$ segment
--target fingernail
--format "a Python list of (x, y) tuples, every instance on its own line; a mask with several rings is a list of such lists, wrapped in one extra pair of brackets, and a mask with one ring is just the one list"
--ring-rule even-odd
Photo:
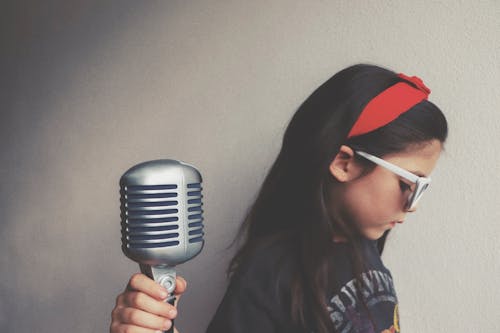
[(160, 290), (159, 292), (159, 296), (163, 299), (167, 297), (168, 295), (167, 291), (163, 290)]
[(171, 325), (171, 322), (168, 320), (164, 322), (164, 326), (162, 326), (166, 329), (169, 329)]
[(174, 309), (172, 309), (168, 311), (168, 314), (171, 316), (175, 316), (177, 311)]

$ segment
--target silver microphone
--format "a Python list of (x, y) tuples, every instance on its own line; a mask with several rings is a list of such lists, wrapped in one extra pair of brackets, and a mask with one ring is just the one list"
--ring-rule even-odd
[[(198, 170), (194, 166), (175, 160), (164, 159), (140, 163), (127, 170), (120, 179), (122, 250), (126, 256), (140, 264), (141, 271), (166, 288), (169, 293), (168, 302), (173, 305), (175, 300), (174, 294), (176, 274), (175, 266), (189, 260), (194, 257), (202, 250), (204, 243), (201, 176)], [(167, 332), (173, 332), (173, 327)]]

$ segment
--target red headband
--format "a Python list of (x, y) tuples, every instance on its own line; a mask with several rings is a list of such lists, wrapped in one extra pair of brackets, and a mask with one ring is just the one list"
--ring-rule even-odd
[(430, 89), (426, 87), (422, 80), (416, 76), (410, 77), (400, 73), (398, 76), (414, 84), (416, 88), (404, 82), (399, 82), (383, 91), (372, 99), (365, 107), (349, 133), (348, 138), (365, 134), (386, 125), (411, 108), (423, 100), (427, 98), (430, 93)]

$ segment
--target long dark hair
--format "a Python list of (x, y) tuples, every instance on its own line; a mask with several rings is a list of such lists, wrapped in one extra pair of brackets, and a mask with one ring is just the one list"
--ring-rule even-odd
[[(245, 261), (262, 243), (279, 239), (286, 242), (297, 263), (291, 277), (290, 314), (296, 326), (311, 330), (312, 322), (317, 333), (335, 332), (326, 304), (327, 285), (331, 263), (332, 238), (336, 232), (346, 238), (351, 249), (354, 272), (358, 284), (363, 283), (360, 277), (365, 267), (361, 246), (361, 237), (356, 227), (347, 221), (339, 221), (329, 216), (327, 206), (327, 184), (331, 175), (328, 171), (328, 166), (339, 151), (341, 144), (353, 145), (378, 156), (403, 151), (413, 145), (436, 139), (444, 143), (447, 135), (447, 125), (444, 115), (435, 105), (426, 100), (421, 102), (389, 124), (375, 131), (347, 140), (347, 135), (366, 104), (374, 97), (389, 87), (404, 80), (391, 71), (374, 65), (358, 64), (340, 71), (320, 86), (306, 99), (293, 116), (285, 132), (281, 149), (264, 182), (255, 201), (249, 210), (239, 231), (237, 239), (245, 239), (228, 267), (228, 276), (233, 276)], [(379, 252), (382, 253), (388, 231), (377, 242)]]

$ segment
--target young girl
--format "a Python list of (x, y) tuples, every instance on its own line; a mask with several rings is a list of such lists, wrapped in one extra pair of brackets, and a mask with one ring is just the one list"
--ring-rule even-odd
[[(246, 217), (239, 234), (244, 241), (229, 266), (230, 285), (206, 332), (317, 332), (352, 332), (375, 333), (400, 332), (398, 304), (391, 274), (381, 261), (381, 255), (390, 230), (405, 220), (407, 213), (415, 211), (417, 203), (430, 182), (429, 175), (434, 168), (447, 136), (447, 122), (441, 111), (426, 99), (430, 91), (418, 77), (411, 77), (372, 65), (359, 64), (340, 71), (314, 91), (297, 110), (285, 133), (281, 150)], [(111, 332), (151, 332), (168, 328), (177, 310), (162, 301), (161, 287), (143, 275), (134, 275), (123, 293), (119, 295), (112, 315)], [(186, 288), (185, 280), (179, 278), (176, 292), (180, 295)]]

